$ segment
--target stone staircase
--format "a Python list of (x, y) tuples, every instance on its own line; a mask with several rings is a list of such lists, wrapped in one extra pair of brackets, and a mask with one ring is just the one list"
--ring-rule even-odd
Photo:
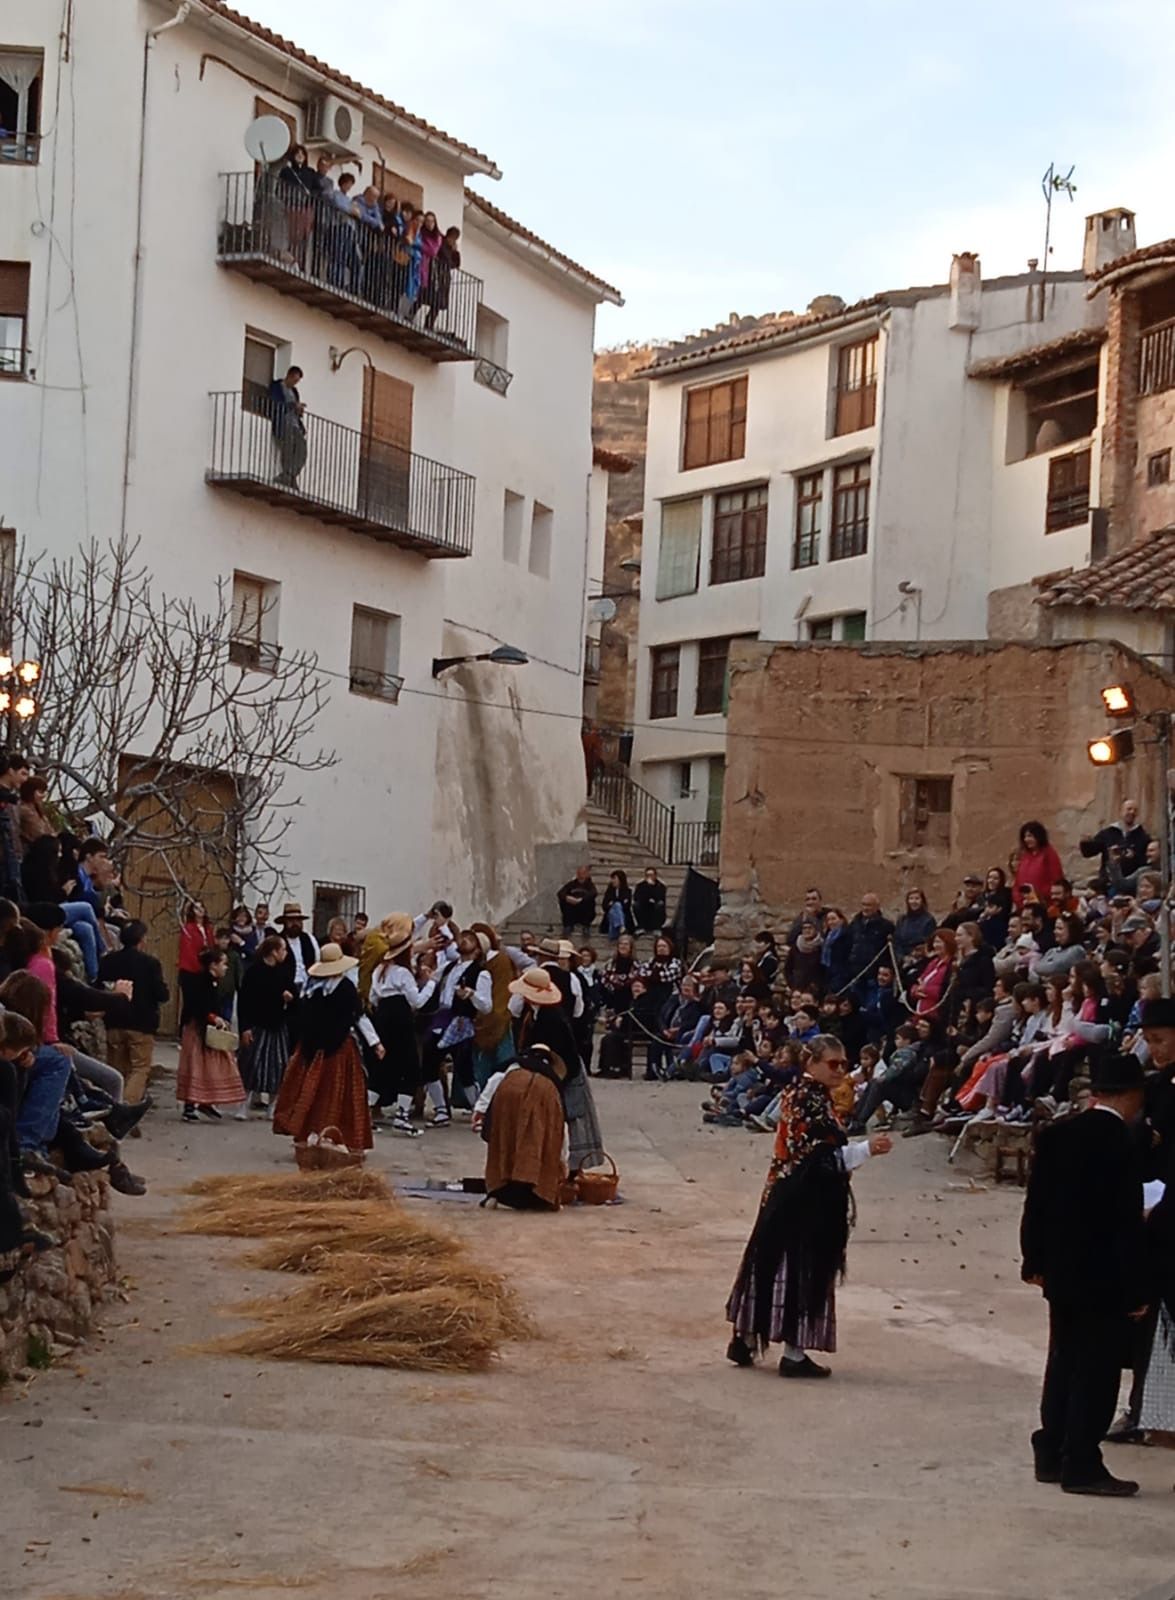
[[(585, 808), (588, 837), (585, 858), (591, 862), (593, 879), (601, 897), (611, 872), (619, 869), (626, 873), (630, 886), (634, 886), (648, 867), (654, 866), (667, 888), (667, 909), (670, 920), (676, 908), (688, 868), (683, 865), (667, 865), (654, 855), (612, 815), (589, 799)], [(508, 919), (500, 929), (505, 942), (515, 942), (520, 931), (529, 930), (540, 938), (548, 934), (558, 934), (561, 930), (558, 905), (553, 890), (549, 896), (548, 918)]]

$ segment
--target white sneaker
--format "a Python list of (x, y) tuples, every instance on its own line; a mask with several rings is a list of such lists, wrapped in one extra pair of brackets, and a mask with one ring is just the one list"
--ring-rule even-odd
[(244, 1122), (248, 1120), (248, 1103), (244, 1102), (240, 1106), (233, 1114), (233, 1120)]
[(452, 1119), (450, 1113), (445, 1110), (439, 1110), (434, 1113), (432, 1124), (433, 1128), (446, 1126), (450, 1125)]

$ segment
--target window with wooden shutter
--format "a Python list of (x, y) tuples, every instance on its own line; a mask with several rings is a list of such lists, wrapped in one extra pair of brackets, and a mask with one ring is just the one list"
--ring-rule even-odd
[(231, 634), (229, 644), (229, 658), (235, 665), (255, 671), (275, 671), (280, 653), (278, 642), (278, 611), (280, 584), (243, 572), (233, 572), (231, 601)]
[(689, 500), (669, 502), (662, 505), (656, 586), (656, 599), (661, 600), (693, 593), (698, 590), (703, 503), (700, 496)]
[(1088, 519), (1090, 506), (1090, 484), (1091, 450), (1088, 448), (1050, 459), (1046, 509), (1046, 533), (1081, 524)]
[(275, 366), (276, 348), (273, 344), (251, 334), (245, 336), (242, 381), (242, 409), (261, 415), (268, 415), (270, 411), (270, 387), (276, 375)]
[(651, 652), (651, 674), (650, 717), (654, 719), (672, 717), (677, 715), (680, 662), (680, 647), (675, 645), (654, 648)]
[(835, 420), (834, 435), (839, 436), (873, 426), (876, 414), (878, 335), (869, 339), (841, 347), (838, 352)]
[(869, 500), (871, 480), (871, 464), (869, 459), (835, 468), (833, 478), (833, 504), (829, 559), (834, 561), (864, 554), (868, 548), (869, 516)]
[(953, 794), (952, 778), (903, 776), (900, 780), (898, 837), (900, 846), (911, 849), (927, 848), (948, 851), (950, 847), (950, 830)]
[(424, 210), (424, 191), (421, 185), (407, 178), (380, 162), (373, 160), (370, 182), (379, 192), (381, 196), (393, 196), (401, 205), (406, 201), (412, 204), (417, 211)]
[(759, 577), (764, 574), (767, 536), (767, 485), (758, 486), (720, 494), (715, 497), (710, 581), (712, 585)]
[(684, 390), (684, 411), (683, 470), (744, 457), (745, 450), (748, 378), (744, 375), (720, 383)]
[(30, 267), (27, 262), (0, 261), (0, 375), (23, 377), (26, 368), (27, 324)]
[(350, 688), (352, 693), (396, 702), (403, 682), (397, 672), (400, 646), (400, 616), (357, 605), (353, 609), (350, 667)]

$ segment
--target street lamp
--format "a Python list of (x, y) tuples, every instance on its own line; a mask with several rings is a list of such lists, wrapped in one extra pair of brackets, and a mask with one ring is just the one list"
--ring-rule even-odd
[(27, 724), (39, 712), (38, 702), (31, 691), (40, 679), (42, 670), (39, 662), (26, 658), (17, 663), (11, 654), (3, 652), (0, 656), (0, 713), (7, 717), (6, 743), (11, 746), (14, 742), (14, 730), (17, 724)]
[(434, 680), (453, 668), (475, 662), (489, 662), (502, 665), (521, 666), (529, 664), (529, 657), (521, 650), (509, 645), (501, 645), (489, 652), (480, 654), (441, 658), (434, 658), (432, 662), (432, 676)]
[(1115, 765), (1132, 758), (1134, 753), (1134, 733), (1130, 728), (1111, 733), (1088, 743), (1088, 757), (1095, 766)]
[(1111, 717), (1122, 717), (1135, 715), (1137, 707), (1133, 692), (1128, 684), (1117, 684), (1104, 687), (1100, 692), (1106, 714)]

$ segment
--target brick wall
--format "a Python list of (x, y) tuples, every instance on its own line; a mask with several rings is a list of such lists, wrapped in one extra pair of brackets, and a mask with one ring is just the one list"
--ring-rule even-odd
[[(1100, 771), (1087, 762), (1086, 742), (1105, 728), (1099, 692), (1103, 684), (1127, 678), (1144, 708), (1175, 707), (1175, 680), (1109, 640), (1050, 645), (959, 643), (819, 647), (754, 643), (736, 646), (733, 661), (721, 870), (724, 937), (739, 942), (798, 908), (805, 887), (818, 883), (828, 901), (855, 909), (863, 890), (874, 889), (892, 909), (910, 886), (924, 887), (934, 912), (946, 913), (966, 872), (1007, 865), (1023, 820), (1042, 820), (1074, 875), (1083, 875), (1076, 841), (1114, 815), (1126, 795), (1137, 795), (1147, 822), (1158, 814), (1159, 777), (1145, 748), (1131, 765)], [(908, 849), (898, 839), (901, 775), (951, 777), (953, 786), (950, 840), (946, 849)]]
[(1133, 528), (1135, 479), (1138, 444), (1136, 428), (1139, 351), (1139, 300), (1137, 294), (1123, 290), (1111, 291), (1107, 323), (1106, 388), (1105, 420), (1102, 435), (1101, 504), (1109, 513), (1107, 554), (1116, 554), (1140, 534)]

